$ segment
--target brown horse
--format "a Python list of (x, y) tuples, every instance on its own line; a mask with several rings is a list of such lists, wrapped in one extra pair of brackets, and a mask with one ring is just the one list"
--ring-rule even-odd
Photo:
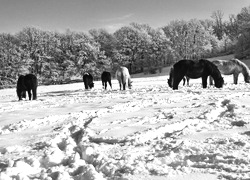
[[(232, 59), (230, 60), (212, 60), (212, 63), (216, 65), (221, 73), (221, 74), (226, 75), (233, 75), (234, 80), (234, 84), (237, 84), (238, 82), (238, 77), (240, 73), (242, 73), (244, 77), (244, 80), (246, 83), (250, 83), (250, 73), (249, 69), (246, 64), (237, 59)], [(210, 80), (210, 85), (211, 83), (211, 78)]]
[(128, 69), (125, 67), (122, 66), (118, 68), (116, 72), (116, 77), (118, 81), (120, 86), (120, 89), (121, 91), (123, 86), (123, 90), (126, 90), (126, 84), (127, 84), (129, 89), (131, 89), (132, 85), (132, 83), (130, 75)]
[(183, 78), (184, 76), (188, 76), (190, 78), (194, 79), (202, 77), (202, 84), (203, 88), (206, 88), (207, 86), (207, 80), (208, 76), (212, 76), (215, 82), (215, 87), (220, 88), (223, 86), (224, 82), (223, 78), (222, 78), (221, 74), (216, 65), (209, 61), (204, 59), (202, 59), (197, 61), (189, 60), (181, 60), (174, 64), (173, 77), (172, 75), (173, 81), (173, 90), (178, 89), (178, 86), (180, 82)]
[(22, 98), (26, 98), (26, 91), (28, 92), (29, 100), (34, 99), (32, 100), (36, 100), (37, 98), (37, 91), (38, 81), (36, 76), (32, 74), (31, 74), (24, 75), (20, 75), (17, 82), (16, 92), (19, 99), (20, 100), (22, 100)]
[(104, 89), (106, 90), (107, 88), (107, 84), (108, 82), (112, 90), (111, 76), (111, 73), (107, 71), (104, 71), (101, 76), (102, 84)]

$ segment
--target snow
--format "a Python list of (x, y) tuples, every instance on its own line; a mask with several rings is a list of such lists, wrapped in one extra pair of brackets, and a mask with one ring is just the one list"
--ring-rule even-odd
[(112, 80), (114, 90), (103, 90), (100, 81), (95, 81), (95, 87), (91, 90), (84, 90), (84, 83), (79, 83), (63, 85), (38, 86), (38, 100), (32, 101), (24, 100), (19, 102), (14, 89), (0, 89), (0, 179), (6, 180), (11, 179), (23, 180), (34, 179), (50, 180), (61, 179), (73, 180), (90, 179), (99, 180), (104, 179), (135, 180), (139, 179), (150, 180), (159, 180), (168, 179), (172, 180), (197, 179), (250, 179), (250, 158), (249, 154), (250, 146), (250, 99), (249, 84), (244, 83), (242, 75), (239, 79), (239, 85), (233, 85), (233, 76), (224, 76), (226, 84), (220, 89), (210, 86), (206, 89), (201, 88), (201, 79), (191, 79), (189, 88), (180, 84), (179, 90), (174, 91), (167, 86), (168, 75), (163, 76), (141, 77), (132, 77), (133, 85), (132, 90), (120, 91), (117, 80)]

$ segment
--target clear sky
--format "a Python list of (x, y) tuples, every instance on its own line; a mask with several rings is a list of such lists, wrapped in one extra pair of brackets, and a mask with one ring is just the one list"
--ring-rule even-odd
[(250, 0), (0, 0), (0, 32), (13, 33), (20, 31), (25, 27), (34, 27), (45, 30), (64, 32), (67, 28), (74, 31), (82, 31), (86, 32), (91, 29), (106, 28), (110, 33), (122, 26), (127, 25), (132, 22), (149, 24), (151, 27), (155, 28), (167, 25), (171, 20), (189, 20), (194, 18), (199, 19), (210, 19), (213, 11), (220, 10), (224, 13), (224, 18), (228, 19), (229, 14), (236, 14), (240, 12), (242, 8), (250, 6)]

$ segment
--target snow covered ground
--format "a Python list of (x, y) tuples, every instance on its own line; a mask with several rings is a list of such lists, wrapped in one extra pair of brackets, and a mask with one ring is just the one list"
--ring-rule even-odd
[(85, 91), (83, 83), (79, 83), (64, 85), (38, 86), (38, 101), (19, 101), (16, 96), (15, 89), (6, 89), (0, 90), (0, 180), (7, 180), (13, 179), (22, 180), (35, 179), (50, 180), (97, 180), (106, 179), (111, 180), (115, 179), (120, 180), (159, 180), (168, 179), (172, 180), (201, 179), (250, 179), (250, 90), (250, 84), (245, 84), (241, 75), (238, 85), (233, 85), (233, 76), (224, 76), (226, 84), (221, 90), (210, 86), (206, 89), (201, 88), (201, 79), (194, 80), (190, 79), (190, 87), (180, 85), (178, 90), (174, 91), (167, 86), (167, 75), (143, 78), (132, 78), (133, 86), (132, 90), (120, 91), (116, 80), (112, 80), (114, 90), (103, 91), (100, 81), (95, 81), (95, 89)]

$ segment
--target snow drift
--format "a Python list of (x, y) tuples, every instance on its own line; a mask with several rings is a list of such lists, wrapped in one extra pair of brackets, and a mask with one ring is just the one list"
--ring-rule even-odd
[(18, 101), (14, 89), (5, 89), (0, 91), (0, 179), (13, 179), (71, 180), (131, 179), (211, 179), (250, 179), (250, 159), (249, 155), (250, 143), (250, 132), (249, 128), (250, 106), (250, 85), (243, 82), (243, 76), (238, 85), (232, 84), (232, 77), (225, 77), (225, 85), (221, 90), (210, 86), (206, 89), (201, 88), (201, 79), (190, 80), (190, 87), (180, 85), (179, 90), (174, 91), (167, 86), (167, 76), (158, 76), (160, 77), (133, 78), (133, 89), (120, 92), (117, 80), (112, 80), (114, 90), (103, 90), (99, 81), (95, 81), (95, 89), (85, 91), (83, 83), (38, 87), (38, 99), (34, 101)]

